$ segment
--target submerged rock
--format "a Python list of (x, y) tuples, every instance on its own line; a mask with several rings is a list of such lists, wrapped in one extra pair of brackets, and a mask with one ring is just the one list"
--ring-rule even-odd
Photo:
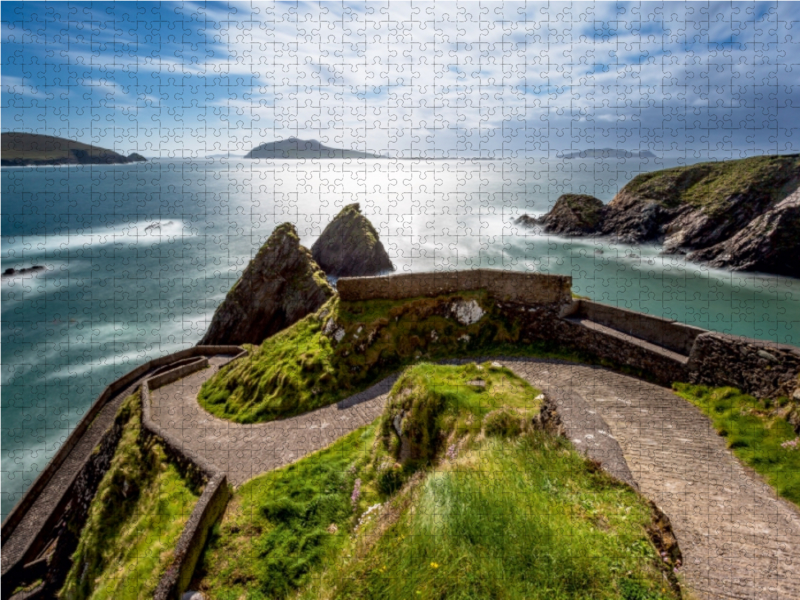
[(311, 248), (313, 258), (328, 275), (339, 277), (374, 275), (395, 269), (374, 227), (366, 217), (361, 214), (360, 205), (356, 203), (344, 207), (336, 217), (327, 226), (320, 237)]
[(217, 309), (207, 332), (199, 345), (241, 344), (246, 343), (259, 344), (265, 339), (320, 308), (335, 293), (327, 282), (325, 275), (313, 259), (309, 250), (300, 245), (297, 231), (291, 223), (285, 223), (277, 228), (248, 265), (241, 277), (228, 293), (224, 301)]

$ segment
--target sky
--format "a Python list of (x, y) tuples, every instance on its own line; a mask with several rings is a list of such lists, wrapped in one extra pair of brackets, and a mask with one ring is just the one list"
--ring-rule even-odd
[(194, 157), (229, 152), (241, 155), (260, 143), (291, 137), (319, 140), (329, 145), (398, 156), (452, 156), (519, 157), (605, 147), (720, 159), (800, 150), (800, 3), (615, 3), (403, 3), (391, 2), (182, 3), (2, 2), (2, 93), (0, 115), (2, 130), (58, 135), (127, 153), (136, 151), (150, 157)]

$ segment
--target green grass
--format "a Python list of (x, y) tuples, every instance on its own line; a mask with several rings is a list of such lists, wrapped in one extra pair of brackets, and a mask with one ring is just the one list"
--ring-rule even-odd
[(785, 193), (784, 185), (800, 177), (800, 158), (796, 155), (762, 156), (737, 160), (703, 163), (652, 172), (639, 175), (629, 182), (622, 190), (643, 198), (654, 200), (668, 207), (675, 207), (685, 203), (702, 209), (709, 214), (720, 214), (729, 209), (728, 199), (740, 194), (750, 196), (751, 201), (769, 203)]
[(665, 584), (659, 566), (660, 560), (645, 531), (652, 519), (648, 504), (631, 489), (595, 470), (562, 438), (554, 438), (540, 431), (510, 441), (488, 438), (457, 459), (430, 473), (413, 493), (413, 501), (366, 555), (353, 561), (340, 561), (339, 566), (300, 595), (305, 598), (419, 598), (423, 599), (608, 598), (640, 599), (675, 598), (672, 588)]
[(432, 460), (440, 450), (441, 443), (453, 434), (459, 437), (480, 432), (486, 419), (490, 421), (489, 431), (499, 433), (508, 430), (518, 433), (525, 428), (523, 420), (529, 421), (540, 409), (541, 401), (536, 399), (540, 392), (506, 368), (487, 362), (482, 365), (470, 364), (459, 366), (449, 366), (424, 363), (408, 368), (394, 385), (381, 422), (381, 432), (386, 446), (396, 458), (401, 459), (400, 442), (393, 423), (398, 423), (408, 443), (409, 459), (426, 463)]
[[(236, 490), (221, 523), (213, 530), (196, 576), (200, 579), (196, 585), (212, 598), (220, 600), (235, 600), (241, 598), (285, 598), (308, 582), (313, 572), (318, 571), (324, 561), (345, 546), (359, 513), (365, 509), (365, 503), (377, 501), (377, 493), (363, 472), (371, 453), (376, 428), (374, 424), (348, 434), (323, 451), (313, 454), (294, 464), (253, 479)], [(361, 494), (355, 508), (350, 500), (357, 475), (362, 478)]]
[(710, 418), (717, 431), (727, 439), (728, 446), (739, 459), (763, 476), (779, 495), (800, 506), (800, 441), (796, 447), (783, 447), (784, 443), (798, 438), (790, 424), (783, 418), (771, 412), (771, 403), (758, 400), (733, 388), (712, 388), (704, 386), (677, 383), (672, 386), (678, 394), (698, 407)]
[(138, 393), (126, 399), (117, 417), (124, 425), (122, 436), (109, 468), (91, 504), (87, 521), (80, 535), (78, 547), (73, 556), (73, 563), (59, 596), (68, 599), (118, 599), (151, 597), (161, 576), (171, 562), (173, 551), (185, 524), (199, 497), (199, 492), (184, 479), (173, 464), (167, 460), (162, 447), (156, 443), (145, 443), (141, 437), (141, 400)]
[[(347, 435), (330, 446), (287, 467), (260, 476), (238, 488), (221, 523), (214, 529), (192, 586), (215, 600), (286, 598), (594, 598), (656, 599), (676, 597), (663, 579), (660, 560), (645, 531), (652, 519), (649, 504), (630, 488), (609, 478), (575, 451), (567, 441), (527, 427), (492, 437), (487, 430), (493, 416), (504, 412), (529, 417), (538, 410), (537, 392), (506, 369), (489, 364), (453, 366), (422, 364), (408, 369), (394, 385), (384, 415), (372, 424)], [(397, 464), (385, 427), (400, 406), (412, 412), (408, 420), (421, 424), (433, 405), (437, 424), (426, 459)], [(486, 387), (473, 383), (480, 377)]]
[[(243, 423), (265, 421), (299, 414), (333, 403), (367, 387), (387, 375), (413, 362), (455, 356), (473, 356), (488, 352), (531, 353), (542, 355), (545, 346), (525, 343), (518, 325), (509, 322), (500, 315), (484, 290), (434, 298), (419, 298), (397, 301), (344, 302), (335, 297), (318, 311), (263, 342), (261, 346), (248, 347), (250, 354), (225, 368), (203, 385), (198, 397), (201, 406), (216, 416)], [(461, 325), (449, 310), (455, 301), (477, 301), (486, 312), (482, 319), (470, 325)], [(573, 356), (563, 353), (556, 353), (561, 359)], [(340, 341), (335, 340), (337, 329), (341, 335)]]

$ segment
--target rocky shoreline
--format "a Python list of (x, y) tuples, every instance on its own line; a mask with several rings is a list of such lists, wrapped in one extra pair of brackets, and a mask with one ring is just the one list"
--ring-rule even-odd
[(563, 194), (549, 213), (539, 218), (523, 215), (514, 222), (521, 227), (541, 227), (543, 232), (568, 236), (610, 236), (624, 243), (661, 243), (665, 254), (686, 255), (688, 260), (738, 271), (755, 271), (800, 278), (800, 263), (794, 259), (800, 251), (800, 155), (758, 157), (714, 163), (705, 163), (642, 174), (631, 180), (607, 206), (591, 195)]

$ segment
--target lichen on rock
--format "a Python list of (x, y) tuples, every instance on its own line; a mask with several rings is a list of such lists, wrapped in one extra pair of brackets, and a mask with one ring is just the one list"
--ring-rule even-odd
[(359, 203), (345, 206), (334, 219), (327, 225), (319, 239), (314, 243), (311, 250), (314, 259), (328, 275), (339, 277), (376, 275), (383, 272), (392, 271), (394, 267), (380, 239), (377, 231), (367, 218), (361, 213)]
[(259, 344), (264, 340), (320, 308), (334, 293), (325, 276), (313, 259), (309, 250), (300, 245), (297, 231), (291, 223), (285, 223), (276, 228), (270, 237), (251, 261), (240, 278), (217, 309), (208, 330), (199, 345), (239, 344), (246, 343)]

